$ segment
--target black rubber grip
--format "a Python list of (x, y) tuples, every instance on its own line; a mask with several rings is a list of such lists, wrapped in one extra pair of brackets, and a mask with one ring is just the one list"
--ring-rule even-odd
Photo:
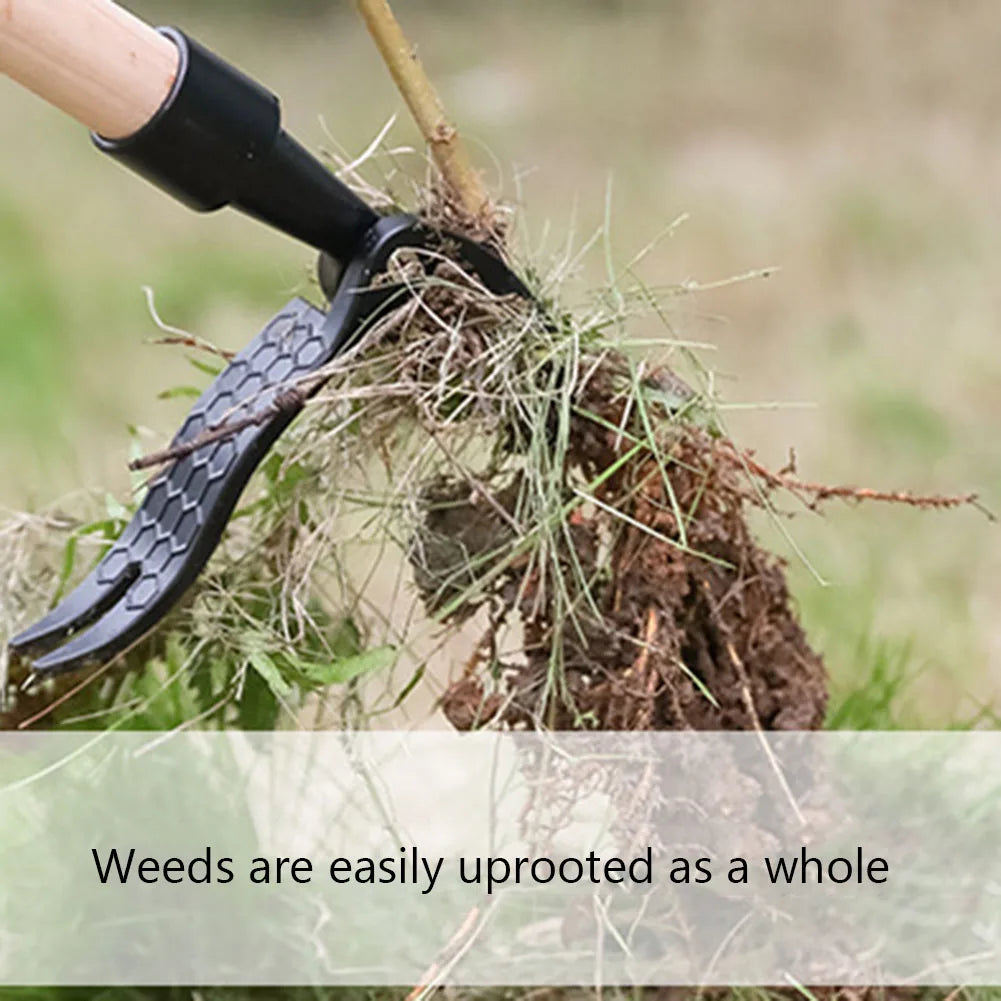
[(176, 28), (159, 28), (179, 49), (179, 69), (170, 93), (149, 122), (131, 136), (113, 140), (92, 134), (97, 147), (197, 211), (211, 211), (231, 205), (344, 262), (352, 257), (362, 237), (378, 216), (331, 172), (281, 128), (280, 102), (274, 94)]

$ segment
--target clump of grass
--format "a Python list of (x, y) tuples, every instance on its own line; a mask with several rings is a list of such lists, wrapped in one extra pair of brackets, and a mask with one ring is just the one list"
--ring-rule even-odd
[[(657, 343), (629, 341), (629, 323), (642, 312), (669, 317), (671, 300), (694, 289), (691, 284), (652, 289), (625, 272), (572, 308), (562, 301), (566, 278), (579, 258), (573, 249), (545, 268), (521, 266), (534, 298), (494, 296), (452, 258), (446, 238), (437, 250), (398, 252), (387, 277), (403, 290), (399, 306), (368, 329), (353, 348), (308, 380), (323, 385), (262, 466), (232, 520), (223, 545), (185, 601), (156, 632), (110, 667), (14, 697), (8, 724), (44, 718), (66, 725), (111, 726), (363, 724), (374, 716), (397, 710), (425, 680), (453, 725), (641, 726), (819, 726), (826, 695), (823, 667), (794, 620), (780, 563), (757, 546), (743, 516), (750, 505), (768, 508), (779, 491), (812, 506), (831, 496), (949, 506), (962, 499), (914, 497), (804, 483), (790, 470), (771, 472), (727, 437), (700, 345), (679, 340), (668, 325)], [(23, 520), (4, 530), (18, 552), (7, 587), (8, 631), (52, 602), (100, 551), (83, 554), (80, 542), (111, 540), (131, 510), (122, 507), (86, 524)], [(433, 186), (411, 191), (431, 224), (458, 219)], [(466, 665), (457, 678), (440, 669), (443, 647), (459, 638)], [(400, 199), (368, 190), (365, 195), (388, 210)]]
[[(188, 720), (273, 724), (284, 709), (294, 716), (308, 693), (385, 666), (409, 647), (420, 600), (406, 580), (408, 560), (437, 621), (467, 618), (515, 563), (540, 568), (560, 610), (573, 620), (580, 586), (562, 581), (568, 518), (579, 503), (570, 499), (564, 477), (574, 396), (612, 346), (607, 332), (622, 328), (628, 314), (648, 292), (597, 296), (580, 319), (549, 301), (537, 304), (492, 297), (444, 254), (397, 260), (394, 277), (408, 288), (407, 302), (323, 374), (329, 381), (263, 465), (230, 525), (224, 545), (181, 609), (115, 668), (97, 676), (72, 703), (73, 714), (57, 713), (65, 723), (78, 721), (150, 725), (176, 710), (175, 725)], [(5, 565), (33, 569), (9, 577), (6, 634), (53, 602), (101, 553), (132, 511), (128, 506), (87, 522), (66, 520), (41, 543), (38, 531), (57, 527), (51, 520), (12, 520), (5, 532), (22, 556)], [(435, 517), (463, 521), (462, 493), (500, 521), (501, 535), (460, 553), (458, 581), (441, 564), (442, 550), (425, 530)], [(434, 657), (433, 647), (367, 709), (390, 709)], [(372, 577), (383, 585), (394, 575), (392, 608), (367, 593)], [(440, 504), (429, 506), (436, 483), (444, 487), (451, 514)], [(127, 680), (142, 674), (158, 678), (154, 691)], [(20, 698), (19, 719), (38, 708), (38, 700)], [(443, 536), (452, 549), (465, 538), (461, 531)], [(357, 572), (367, 562), (372, 574)]]

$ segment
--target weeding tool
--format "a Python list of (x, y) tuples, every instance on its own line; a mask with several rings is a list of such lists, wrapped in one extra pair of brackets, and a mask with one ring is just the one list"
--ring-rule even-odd
[[(329, 301), (323, 310), (298, 297), (286, 304), (213, 382), (190, 411), (172, 446), (196, 446), (173, 463), (153, 481), (132, 520), (93, 571), (45, 617), (9, 641), (12, 651), (33, 659), (33, 671), (42, 676), (113, 658), (157, 624), (196, 578), (216, 546), (249, 476), (306, 401), (303, 394), (289, 388), (351, 345), (405, 290), (390, 280), (377, 281), (398, 249), (442, 247), (494, 295), (530, 295), (520, 280), (491, 249), (458, 235), (434, 232), (412, 215), (379, 216), (281, 128), (278, 97), (175, 28), (154, 29), (109, 0), (9, 0), (0, 15), (0, 70), (87, 126), (97, 147), (199, 212), (231, 205), (320, 251), (320, 283)], [(222, 422), (241, 429), (214, 439), (210, 432)]]

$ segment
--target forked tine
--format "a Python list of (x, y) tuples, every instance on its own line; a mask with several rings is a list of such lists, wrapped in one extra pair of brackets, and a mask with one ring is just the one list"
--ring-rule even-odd
[[(93, 660), (103, 660), (125, 648), (155, 625), (196, 577), (216, 545), (225, 524), (252, 470), (295, 415), (295, 408), (278, 411), (261, 425), (251, 425), (228, 438), (220, 439), (180, 459), (154, 481), (131, 522), (94, 570), (51, 613), (12, 639), (10, 649), (25, 656), (49, 650), (31, 666), (39, 674), (67, 671)], [(233, 413), (244, 403), (253, 408), (265, 408), (279, 387), (323, 363), (340, 342), (340, 332), (325, 314), (301, 299), (292, 300), (216, 379), (191, 410), (174, 444), (188, 441)]]
[(116, 575), (111, 575), (106, 556), (100, 566), (77, 588), (39, 621), (19, 634), (10, 644), (17, 653), (35, 655), (51, 650), (71, 634), (77, 632), (93, 622), (114, 606), (138, 576), (139, 568), (134, 564), (123, 564)]

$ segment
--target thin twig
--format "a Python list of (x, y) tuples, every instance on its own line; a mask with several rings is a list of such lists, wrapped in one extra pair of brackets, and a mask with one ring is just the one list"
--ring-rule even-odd
[[(27, 729), (44, 718), (110, 670), (112, 666), (120, 662), (121, 658), (128, 651), (123, 651), (122, 653), (92, 672), (85, 675), (81, 681), (26, 719), (18, 721), (15, 728), (20, 731)], [(127, 649), (131, 650), (139, 640)]]
[(953, 495), (930, 494), (926, 495), (905, 491), (894, 491), (844, 485), (833, 485), (803, 481), (787, 472), (794, 460), (779, 472), (772, 471), (754, 459), (750, 451), (740, 451), (730, 442), (726, 442), (729, 451), (756, 476), (763, 480), (768, 487), (785, 489), (797, 495), (808, 495), (809, 499), (803, 501), (814, 509), (822, 502), (831, 498), (858, 501), (873, 501), (899, 504), (925, 509), (950, 509), (968, 505), (976, 508), (992, 521), (997, 520), (993, 513), (981, 504), (977, 493)]
[(142, 290), (146, 299), (148, 310), (154, 322), (160, 330), (166, 335), (151, 342), (157, 345), (178, 345), (192, 347), (218, 356), (228, 360), (232, 359), (234, 352), (225, 350), (181, 328), (166, 323), (160, 316), (155, 304), (154, 290), (149, 286), (142, 286)]
[(445, 946), (421, 977), (420, 981), (408, 994), (405, 1001), (417, 1001), (437, 985), (442, 976), (468, 949), (482, 925), (481, 920), (482, 911), (480, 906), (474, 906), (466, 914)]
[(233, 437), (249, 427), (262, 425), (280, 414), (297, 411), (305, 404), (306, 394), (301, 388), (292, 387), (278, 392), (268, 406), (243, 418), (225, 422), (205, 430), (189, 440), (143, 456), (130, 462), (128, 468), (132, 471), (139, 471), (179, 460), (207, 446)]
[(411, 113), (431, 151), (432, 156), (447, 186), (454, 194), (474, 225), (492, 229), (492, 209), (488, 193), (479, 174), (474, 168), (456, 129), (447, 119), (442, 103), (418, 58), (414, 48), (408, 41), (387, 0), (356, 0), (358, 9)]
[[(801, 829), (805, 829), (807, 825), (795, 796), (767, 738), (754, 702), (749, 675), (743, 662), (737, 653), (733, 643), (721, 621), (717, 619), (717, 624), (723, 633), (725, 648), (740, 680), (742, 697), (752, 722), (752, 728), (757, 734), (765, 755), (778, 781), (780, 786), (796, 817)], [(704, 587), (711, 603), (708, 585), (703, 581)]]
[(191, 347), (219, 357), (227, 361), (231, 361), (237, 352), (220, 348), (192, 335), (166, 335), (147, 342), (155, 346), (172, 346)]

